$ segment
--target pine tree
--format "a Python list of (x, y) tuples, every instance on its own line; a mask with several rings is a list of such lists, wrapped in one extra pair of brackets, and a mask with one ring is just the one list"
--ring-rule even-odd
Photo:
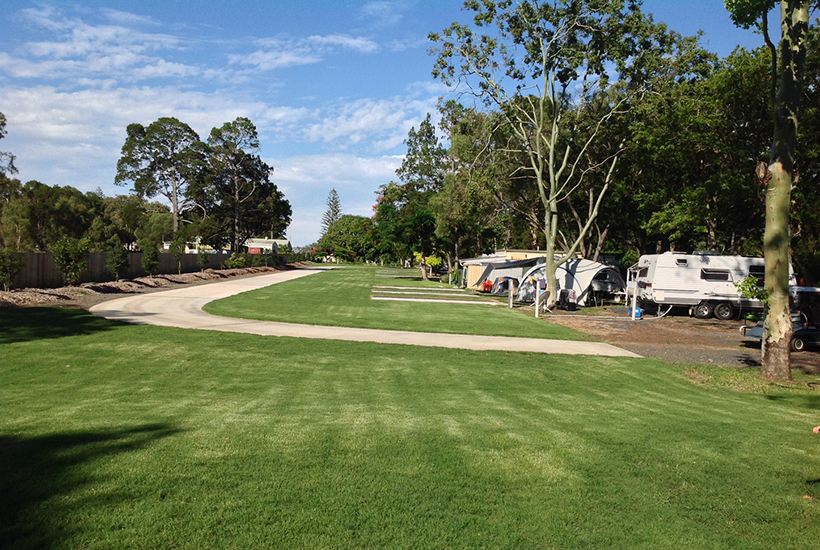
[(342, 208), (338, 194), (333, 187), (328, 196), (327, 203), (327, 210), (323, 216), (321, 224), (322, 226), (322, 236), (326, 234), (329, 228), (339, 220), (342, 216)]

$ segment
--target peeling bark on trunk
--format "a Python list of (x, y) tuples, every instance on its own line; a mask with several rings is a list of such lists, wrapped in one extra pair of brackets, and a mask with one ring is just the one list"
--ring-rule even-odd
[(794, 166), (798, 113), (806, 55), (806, 37), (808, 26), (808, 1), (797, 2), (781, 0), (780, 86), (775, 99), (774, 135), (770, 163), (768, 167), (768, 184), (766, 196), (766, 224), (764, 236), (764, 253), (766, 269), (766, 286), (769, 291), (769, 309), (764, 325), (764, 334), (761, 348), (762, 376), (769, 381), (788, 381), (792, 379), (789, 353), (793, 329), (790, 314), (788, 289), (789, 283), (789, 223), (792, 177)]

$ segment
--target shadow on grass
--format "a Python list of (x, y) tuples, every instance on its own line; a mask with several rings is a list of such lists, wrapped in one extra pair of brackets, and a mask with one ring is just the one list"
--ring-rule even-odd
[(0, 316), (0, 344), (5, 344), (35, 340), (90, 334), (110, 330), (123, 325), (91, 314), (85, 310), (64, 308), (10, 308), (3, 310)]
[(820, 410), (820, 395), (784, 395), (765, 395), (764, 398), (771, 401), (786, 401), (800, 407), (812, 410)]
[[(50, 548), (72, 537), (71, 526), (61, 512), (71, 506), (71, 494), (95, 482), (87, 465), (106, 457), (139, 449), (159, 439), (178, 433), (178, 429), (166, 424), (151, 424), (121, 430), (63, 433), (33, 437), (0, 436), (0, 548)], [(105, 500), (117, 496), (101, 493), (94, 499)]]

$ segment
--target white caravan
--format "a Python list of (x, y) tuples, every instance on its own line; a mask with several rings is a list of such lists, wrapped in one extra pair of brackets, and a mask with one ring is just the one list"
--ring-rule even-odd
[[(765, 266), (763, 258), (740, 256), (725, 256), (714, 254), (690, 254), (675, 252), (668, 252), (661, 254), (641, 256), (637, 264), (629, 269), (628, 279), (629, 295), (637, 289), (637, 300), (644, 307), (651, 306), (659, 308), (677, 306), (689, 307), (696, 318), (707, 319), (713, 315), (722, 320), (732, 319), (744, 310), (762, 310), (764, 305), (758, 300), (742, 297), (735, 285), (751, 275), (757, 278), (758, 284), (762, 286), (764, 280)], [(795, 280), (790, 265), (790, 284), (794, 286)]]

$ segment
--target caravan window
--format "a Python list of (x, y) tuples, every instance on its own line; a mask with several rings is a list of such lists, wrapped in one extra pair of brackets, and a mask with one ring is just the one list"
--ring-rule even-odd
[(757, 280), (757, 288), (764, 288), (765, 274), (765, 265), (754, 265), (749, 267), (749, 275), (755, 277)]
[(709, 281), (730, 281), (730, 272), (727, 270), (712, 269), (704, 268), (701, 271), (701, 279)]
[(682, 266), (684, 267), (688, 265), (688, 263), (687, 259), (676, 259), (676, 265), (678, 266)]
[(638, 272), (637, 278), (646, 278), (648, 275), (648, 271), (649, 271), (648, 267), (642, 267)]

